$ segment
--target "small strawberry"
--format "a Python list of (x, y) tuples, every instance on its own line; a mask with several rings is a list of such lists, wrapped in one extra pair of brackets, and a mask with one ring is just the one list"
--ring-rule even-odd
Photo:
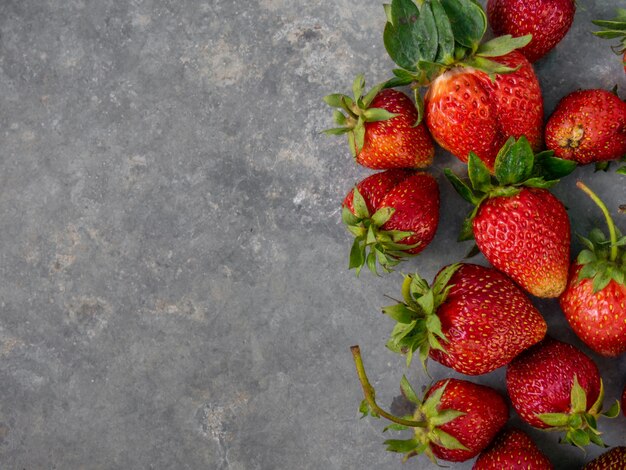
[(357, 162), (366, 167), (374, 169), (409, 168), (424, 168), (432, 163), (434, 152), (433, 142), (424, 124), (418, 124), (418, 113), (413, 103), (407, 95), (392, 89), (383, 89), (383, 84), (376, 86), (363, 97), (365, 84), (363, 75), (358, 75), (353, 85), (354, 100), (345, 95), (335, 94), (325, 96), (324, 101), (332, 107), (341, 109), (345, 114), (337, 109), (334, 114), (335, 121), (340, 127), (326, 130), (325, 133), (333, 135), (348, 134), (351, 151)]
[(594, 89), (576, 91), (563, 98), (548, 121), (545, 131), (546, 146), (555, 152), (557, 157), (575, 161), (580, 164), (588, 164), (594, 162), (600, 162), (618, 159), (626, 154), (626, 104), (615, 94), (606, 90)]
[(474, 465), (472, 470), (551, 470), (554, 468), (550, 461), (541, 451), (527, 434), (517, 428), (504, 431), (498, 435), (490, 447), (481, 453)]
[(535, 62), (555, 47), (564, 37), (572, 25), (576, 9), (575, 0), (488, 0), (487, 8), (490, 25), (496, 35), (509, 34), (516, 37), (531, 34), (532, 38), (531, 43), (519, 50), (526, 56), (530, 62)]
[(487, 373), (507, 364), (522, 351), (543, 339), (547, 329), (546, 322), (524, 293), (506, 276), (493, 269), (471, 264), (454, 264), (441, 270), (434, 280), (432, 288), (418, 274), (406, 276), (402, 288), (404, 302), (384, 308), (383, 312), (398, 322), (387, 345), (392, 351), (407, 354), (407, 363), (410, 363), (413, 353), (417, 350), (424, 366), (428, 356), (438, 362), (463, 374), (476, 375)]
[(509, 137), (526, 136), (536, 151), (542, 147), (543, 103), (540, 86), (531, 64), (523, 55), (515, 50), (528, 44), (531, 39), (530, 35), (514, 38), (510, 34), (481, 43), (487, 27), (486, 14), (478, 2), (471, 0), (442, 1), (438, 0), (426, 0), (415, 3), (409, 0), (392, 0), (391, 4), (386, 6), (387, 22), (384, 33), (384, 42), (391, 59), (402, 68), (392, 71), (397, 76), (388, 82), (388, 86), (411, 85), (416, 89), (416, 101), (421, 108), (419, 86), (428, 87), (425, 97), (425, 118), (433, 138), (444, 148), (466, 163), (470, 151), (476, 153), (491, 169), (498, 150)]
[(605, 204), (582, 182), (578, 182), (577, 186), (590, 196), (604, 213), (609, 229), (610, 236), (609, 241), (600, 230), (594, 229), (587, 238), (582, 239), (587, 248), (581, 252), (571, 266), (568, 286), (560, 298), (561, 307), (572, 329), (584, 343), (596, 352), (605, 356), (618, 356), (626, 351), (626, 251), (622, 247), (626, 242), (626, 237), (622, 237), (616, 228)]
[(416, 408), (412, 416), (397, 417), (380, 408), (375, 401), (375, 392), (366, 375), (358, 346), (352, 346), (352, 351), (358, 375), (365, 397), (359, 410), (365, 415), (369, 414), (375, 417), (383, 417), (395, 423), (384, 429), (403, 430), (413, 429), (414, 434), (412, 438), (404, 440), (386, 440), (387, 451), (405, 453), (404, 460), (423, 453), (436, 463), (436, 459), (458, 462), (468, 460), (479, 454), (491, 441), (508, 420), (508, 407), (503, 397), (492, 388), (457, 379), (439, 380), (427, 391), (423, 400), (419, 399), (416, 393), (404, 376), (400, 384), (402, 393)]
[(583, 470), (622, 470), (626, 469), (626, 447), (622, 446), (615, 447), (608, 451), (600, 455), (600, 456), (586, 464), (583, 468)]
[(596, 365), (589, 357), (573, 346), (548, 337), (544, 341), (524, 352), (509, 364), (506, 374), (506, 386), (514, 408), (524, 421), (536, 428), (558, 430), (566, 432), (563, 441), (582, 448), (591, 442), (600, 446), (604, 445), (597, 429), (597, 418), (602, 415), (615, 418), (619, 413), (619, 402), (606, 412), (600, 413), (604, 394), (602, 382)]
[(355, 238), (350, 254), (350, 268), (356, 268), (358, 274), (365, 263), (371, 271), (375, 273), (377, 261), (386, 273), (404, 258), (418, 254), (428, 245), (435, 235), (439, 219), (439, 188), (436, 180), (427, 173), (396, 169), (371, 175), (360, 182), (348, 194), (343, 203), (342, 220)]
[(509, 276), (529, 293), (539, 297), (558, 297), (566, 287), (569, 264), (570, 236), (570, 224), (566, 210), (562, 203), (545, 189), (558, 182), (558, 178), (571, 172), (576, 167), (575, 163), (551, 157), (552, 152), (543, 152), (535, 156), (527, 140), (523, 137), (516, 141), (510, 139), (500, 151), (495, 162), (495, 183), (484, 164), (474, 153), (470, 153), (468, 168), (469, 179), (473, 190), (449, 170), (445, 170), (446, 175), (460, 195), (475, 206), (465, 222), (459, 240), (475, 238), (478, 248), (492, 265)]
[(622, 57), (624, 71), (626, 72), (626, 9), (617, 9), (617, 16), (611, 20), (596, 20), (591, 22), (601, 27), (601, 30), (593, 33), (597, 36), (604, 39), (618, 39), (619, 43), (612, 47), (613, 51)]

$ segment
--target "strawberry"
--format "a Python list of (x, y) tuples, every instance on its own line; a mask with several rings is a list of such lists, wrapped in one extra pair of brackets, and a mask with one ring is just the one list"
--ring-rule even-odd
[(626, 104), (615, 94), (606, 90), (595, 89), (575, 91), (563, 98), (548, 121), (545, 131), (546, 146), (555, 152), (557, 157), (576, 161), (580, 164), (585, 164), (612, 160), (620, 158), (626, 154)]
[(439, 188), (436, 180), (427, 173), (396, 169), (371, 175), (360, 182), (348, 194), (343, 203), (342, 219), (355, 238), (350, 254), (350, 268), (356, 268), (358, 274), (365, 264), (375, 274), (377, 261), (385, 272), (388, 272), (404, 258), (418, 254), (428, 245), (435, 235), (439, 218)]
[(532, 35), (531, 43), (519, 50), (526, 56), (530, 62), (535, 62), (555, 47), (563, 38), (569, 30), (573, 22), (576, 6), (575, 0), (488, 0), (487, 9), (490, 25), (496, 35), (510, 34), (514, 36)]
[(495, 162), (495, 181), (491, 177), (487, 167), (474, 153), (470, 153), (468, 168), (469, 179), (473, 189), (447, 169), (446, 175), (457, 191), (475, 207), (466, 220), (460, 236), (460, 240), (475, 238), (477, 246), (492, 265), (509, 276), (529, 293), (539, 297), (558, 297), (566, 287), (569, 264), (570, 236), (570, 223), (565, 207), (546, 188), (556, 183), (558, 178), (572, 172), (576, 163), (554, 158), (551, 152), (543, 152), (535, 156), (528, 141), (523, 137), (516, 141), (511, 138), (499, 152)]
[(582, 448), (591, 442), (603, 446), (600, 434), (596, 429), (598, 416), (616, 417), (619, 412), (619, 402), (606, 412), (601, 413), (604, 392), (602, 382), (596, 365), (589, 357), (573, 346), (547, 337), (545, 340), (524, 352), (509, 364), (506, 374), (506, 386), (514, 408), (524, 421), (537, 428), (565, 431), (564, 441)]
[(335, 121), (340, 127), (326, 130), (325, 133), (333, 135), (348, 134), (351, 151), (358, 164), (374, 169), (411, 168), (424, 168), (432, 163), (434, 152), (433, 141), (424, 124), (417, 125), (418, 113), (415, 106), (409, 97), (403, 93), (392, 89), (383, 89), (383, 84), (376, 86), (363, 97), (365, 84), (363, 75), (358, 75), (353, 85), (354, 100), (345, 95), (335, 94), (325, 96), (324, 101), (332, 107), (341, 109), (345, 114), (337, 109), (334, 114)]
[(482, 452), (473, 466), (473, 470), (552, 470), (554, 467), (548, 459), (540, 450), (528, 435), (519, 429), (510, 429), (499, 434), (489, 448)]
[(613, 51), (622, 57), (622, 65), (626, 74), (626, 9), (617, 9), (617, 16), (611, 20), (595, 20), (591, 22), (601, 27), (601, 30), (593, 33), (597, 36), (604, 39), (618, 39), (619, 43), (612, 47)]
[(404, 302), (384, 308), (383, 312), (398, 322), (387, 345), (392, 351), (406, 354), (409, 365), (413, 354), (417, 350), (424, 365), (428, 356), (438, 362), (463, 374), (476, 375), (487, 373), (507, 364), (525, 349), (542, 340), (546, 332), (546, 322), (524, 293), (506, 276), (493, 269), (471, 264), (455, 264), (442, 269), (436, 277), (431, 288), (418, 274), (406, 276), (402, 288)]
[(492, 388), (467, 381), (456, 379), (440, 380), (427, 390), (423, 400), (419, 399), (416, 393), (404, 375), (401, 381), (401, 390), (406, 399), (416, 407), (412, 416), (398, 417), (387, 412), (378, 406), (375, 399), (375, 391), (366, 376), (358, 345), (351, 348), (365, 398), (361, 404), (360, 411), (375, 417), (383, 417), (395, 423), (385, 429), (402, 430), (412, 429), (414, 433), (412, 438), (404, 440), (386, 440), (387, 450), (406, 454), (404, 460), (423, 453), (436, 463), (436, 459), (458, 462), (468, 460), (479, 454), (491, 441), (508, 420), (508, 406), (502, 396)]
[(626, 467), (626, 447), (620, 446), (612, 449), (600, 455), (600, 456), (586, 464), (583, 468), (583, 470), (624, 470)]
[(626, 242), (626, 237), (621, 237), (604, 203), (583, 182), (578, 182), (578, 187), (588, 194), (600, 208), (604, 214), (609, 228), (610, 237), (608, 241), (600, 230), (594, 229), (587, 238), (582, 238), (587, 249), (580, 252), (576, 261), (572, 263), (568, 285), (560, 300), (561, 307), (571, 327), (583, 342), (597, 353), (606, 356), (618, 356), (626, 351), (626, 251), (622, 247)]
[(515, 50), (528, 44), (531, 39), (530, 35), (514, 38), (510, 35), (502, 36), (481, 44), (487, 26), (486, 15), (481, 6), (473, 0), (424, 0), (419, 7), (411, 0), (393, 0), (386, 8), (387, 20), (384, 35), (385, 46), (392, 60), (402, 68), (393, 71), (396, 77), (388, 82), (387, 86), (412, 85), (416, 90), (416, 101), (421, 109), (420, 86), (428, 87), (424, 106), (427, 125), (434, 139), (444, 148), (466, 163), (470, 151), (474, 152), (492, 169), (497, 151), (509, 137), (526, 136), (536, 151), (542, 147), (543, 102), (539, 83), (531, 65), (525, 57)]

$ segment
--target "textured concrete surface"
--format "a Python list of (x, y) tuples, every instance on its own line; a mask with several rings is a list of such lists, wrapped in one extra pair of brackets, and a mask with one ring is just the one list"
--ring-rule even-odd
[[(348, 469), (400, 468), (400, 457), (383, 452), (382, 422), (357, 419), (357, 407), (361, 397), (348, 347), (358, 342), (381, 403), (390, 407), (403, 372), (420, 386), (429, 380), (417, 367), (405, 372), (402, 360), (383, 348), (392, 324), (376, 312), (399, 290), (400, 274), (377, 278), (366, 274), (357, 279), (346, 269), (349, 238), (340, 223), (339, 204), (346, 190), (368, 172), (353, 165), (344, 142), (318, 134), (333, 123), (321, 97), (333, 91), (347, 91), (355, 73), (364, 72), (370, 84), (387, 78), (391, 65), (381, 44), (384, 16), (380, 1), (222, 0), (98, 0), (0, 1), (0, 422), (0, 467), (8, 469)], [(581, 2), (573, 29), (557, 49), (537, 66), (549, 114), (560, 97), (579, 87), (626, 87), (626, 78), (608, 44), (588, 34), (590, 18), (611, 16), (619, 1)], [(462, 168), (454, 158), (440, 151), (432, 171), (440, 180), (443, 200), (441, 227), (429, 250), (403, 267), (431, 278), (442, 265), (459, 260), (469, 247), (453, 242), (466, 208), (442, 177), (443, 167)], [(583, 168), (554, 190), (570, 208), (574, 230), (584, 233), (600, 215), (574, 186), (576, 177), (586, 180), (613, 208), (626, 201), (625, 178)], [(559, 468), (574, 468), (600, 451), (591, 448), (587, 454), (557, 445), (557, 435), (531, 432)], [(605, 379), (608, 399), (615, 399), (626, 380), (626, 358), (607, 360), (594, 355)], [(538, 302), (554, 336), (580, 344), (565, 324), (556, 302)], [(624, 444), (626, 418), (601, 425), (610, 444)], [(475, 379), (503, 389), (503, 370)], [(453, 376), (451, 371), (432, 365), (433, 378)], [(431, 468), (426, 460), (413, 460), (411, 468)]]

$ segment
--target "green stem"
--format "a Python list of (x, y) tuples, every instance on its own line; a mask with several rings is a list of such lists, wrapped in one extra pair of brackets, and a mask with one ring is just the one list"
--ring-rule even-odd
[(581, 181), (577, 181), (577, 187), (585, 192), (595, 203), (599, 207), (603, 213), (607, 222), (608, 227), (610, 236), (611, 246), (610, 257), (610, 261), (616, 261), (618, 255), (617, 238), (617, 234), (616, 229), (614, 223), (606, 206), (600, 198), (588, 187)]
[(365, 400), (373, 411), (391, 421), (408, 427), (418, 427), (423, 428), (427, 426), (427, 423), (422, 421), (416, 421), (403, 419), (393, 415), (380, 408), (375, 401), (375, 391), (369, 382), (363, 365), (359, 345), (350, 348), (353, 355), (358, 377), (363, 389)]

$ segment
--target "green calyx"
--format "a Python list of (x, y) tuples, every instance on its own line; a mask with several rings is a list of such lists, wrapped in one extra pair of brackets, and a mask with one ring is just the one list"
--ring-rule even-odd
[(554, 151), (546, 151), (535, 154), (526, 138), (523, 136), (516, 140), (511, 136), (497, 154), (494, 166), (493, 176), (483, 161), (474, 153), (470, 152), (468, 162), (468, 181), (463, 181), (449, 169), (444, 170), (445, 175), (456, 190), (464, 199), (475, 206), (465, 220), (458, 241), (468, 240), (473, 238), (472, 222), (482, 202), (492, 197), (509, 197), (518, 194), (523, 187), (530, 187), (547, 189), (556, 184), (560, 178), (569, 174), (577, 167), (575, 162), (558, 158), (553, 156)]
[(602, 381), (600, 383), (600, 392), (596, 401), (588, 410), (587, 407), (587, 399), (585, 390), (581, 387), (576, 376), (574, 376), (574, 382), (571, 391), (570, 411), (566, 413), (547, 413), (536, 415), (540, 420), (551, 427), (550, 430), (562, 431), (566, 433), (560, 442), (574, 445), (582, 449), (591, 443), (595, 444), (602, 447), (607, 447), (601, 439), (601, 433), (597, 428), (597, 419), (600, 417), (614, 418), (618, 416), (620, 411), (619, 401), (616, 401), (607, 411), (601, 412), (604, 396), (604, 389)]
[(371, 214), (363, 197), (355, 186), (353, 193), (353, 201), (354, 213), (345, 206), (342, 211), (342, 219), (347, 228), (355, 237), (350, 254), (349, 269), (356, 269), (357, 276), (365, 264), (373, 274), (377, 274), (377, 265), (380, 265), (384, 272), (389, 272), (404, 259), (413, 255), (406, 252), (420, 245), (418, 244), (402, 244), (401, 241), (413, 235), (412, 231), (388, 230), (383, 230), (382, 226), (391, 218), (395, 211), (392, 207), (384, 207)]
[(380, 84), (374, 87), (365, 94), (365, 82), (363, 74), (359, 74), (353, 82), (353, 98), (346, 95), (338, 94), (327, 95), (324, 100), (328, 105), (336, 109), (334, 113), (334, 120), (339, 127), (328, 129), (322, 132), (328, 135), (336, 135), (347, 134), (352, 154), (355, 158), (363, 147), (365, 140), (365, 123), (383, 121), (396, 117), (398, 115), (381, 108), (369, 108), (370, 105), (378, 93), (384, 88), (384, 84)]
[(473, 0), (423, 0), (416, 2), (412, 0), (392, 0), (390, 4), (385, 4), (384, 8), (387, 19), (383, 37), (385, 47), (390, 57), (400, 68), (393, 71), (395, 77), (388, 82), (386, 86), (391, 87), (408, 85), (425, 86), (446, 70), (456, 67), (469, 67), (483, 71), (494, 80), (496, 74), (510, 73), (518, 69), (505, 66), (491, 59), (504, 55), (529, 43), (533, 39), (531, 35), (515, 38), (509, 35), (501, 36), (481, 44), (487, 25), (487, 18), (484, 10), (478, 2)]
[(392, 422), (383, 432), (390, 430), (398, 431), (413, 430), (414, 436), (409, 439), (391, 439), (384, 442), (390, 452), (404, 453), (404, 461), (421, 454), (428, 456), (436, 464), (436, 460), (429, 444), (433, 443), (448, 449), (456, 449), (469, 450), (455, 438), (439, 427), (465, 414), (460, 411), (449, 409), (440, 410), (441, 400), (447, 386), (447, 382), (436, 390), (427, 399), (420, 399), (404, 375), (400, 383), (402, 395), (416, 407), (413, 415), (398, 417), (382, 409), (376, 402), (374, 389), (370, 384), (363, 365), (359, 346), (352, 346), (351, 350), (359, 379), (364, 393), (364, 399), (359, 407), (362, 417), (369, 416), (376, 418), (383, 417)]
[(610, 40), (614, 39), (618, 39), (619, 43), (611, 47), (615, 53), (620, 55), (626, 52), (626, 9), (617, 9), (617, 16), (611, 20), (596, 20), (592, 21), (593, 24), (602, 28), (598, 31), (593, 32), (593, 34), (601, 38)]
[(444, 335), (439, 317), (437, 315), (437, 309), (445, 300), (452, 287), (449, 283), (452, 276), (459, 268), (461, 264), (453, 264), (443, 269), (436, 277), (432, 287), (422, 278), (417, 274), (405, 276), (402, 288), (403, 302), (382, 308), (382, 312), (397, 322), (387, 343), (387, 347), (394, 352), (406, 355), (407, 367), (411, 362), (414, 354), (417, 350), (422, 365), (426, 370), (426, 363), (431, 348), (446, 352), (445, 343), (449, 342), (448, 338)]
[(607, 207), (596, 194), (583, 183), (579, 181), (576, 185), (587, 194), (598, 206), (604, 214), (609, 231), (609, 238), (599, 229), (593, 229), (587, 238), (580, 237), (581, 242), (587, 247), (578, 254), (577, 261), (582, 267), (579, 273), (578, 280), (593, 279), (593, 293), (603, 290), (612, 280), (625, 286), (626, 276), (626, 250), (622, 247), (626, 246), (626, 236), (622, 236), (621, 232), (615, 226)]

